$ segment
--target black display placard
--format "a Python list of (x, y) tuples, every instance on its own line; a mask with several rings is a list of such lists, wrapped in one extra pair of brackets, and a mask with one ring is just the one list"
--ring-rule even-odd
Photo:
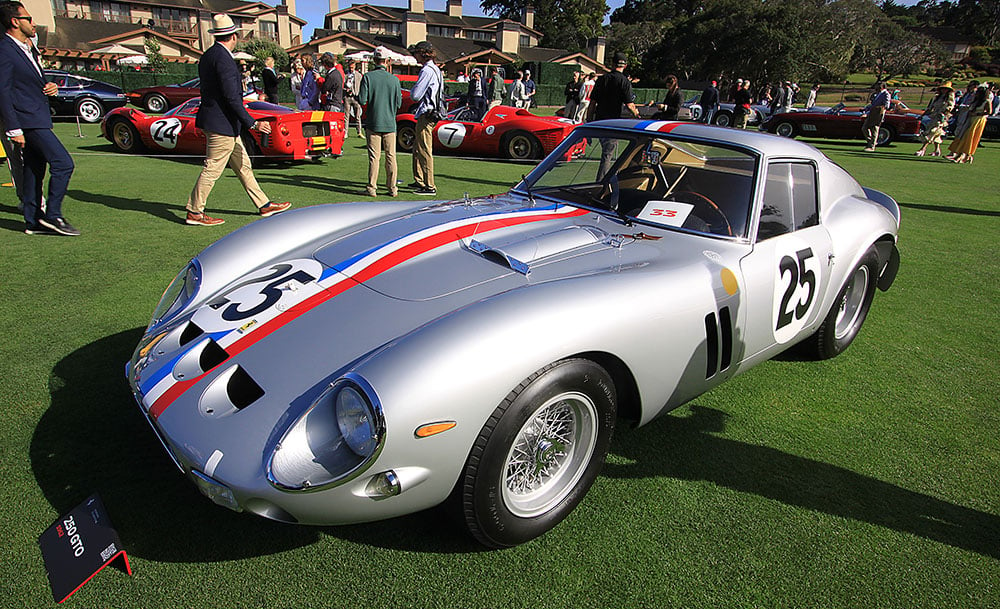
[(94, 494), (70, 512), (57, 520), (38, 539), (54, 598), (58, 603), (62, 603), (107, 565), (114, 563), (131, 576), (131, 570), (126, 553), (122, 547), (118, 534), (112, 526), (104, 506), (98, 495)]

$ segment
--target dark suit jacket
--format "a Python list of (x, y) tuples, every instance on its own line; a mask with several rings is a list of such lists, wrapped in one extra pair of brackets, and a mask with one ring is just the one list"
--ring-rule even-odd
[(45, 81), (13, 39), (5, 33), (0, 33), (0, 116), (5, 130), (26, 129), (52, 129), (52, 122), (48, 98), (42, 91)]
[(215, 43), (202, 56), (199, 62), (201, 101), (196, 120), (196, 126), (206, 131), (229, 136), (238, 136), (243, 128), (251, 128), (255, 122), (243, 105), (241, 73), (237, 64), (228, 50), (221, 43)]
[(278, 93), (278, 78), (274, 70), (265, 67), (262, 73), (263, 87), (264, 92), (267, 97), (267, 101), (273, 103), (277, 103)]

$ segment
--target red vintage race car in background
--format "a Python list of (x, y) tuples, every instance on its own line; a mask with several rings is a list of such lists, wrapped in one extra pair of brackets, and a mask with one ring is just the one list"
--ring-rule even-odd
[[(434, 152), (451, 152), (465, 155), (508, 158), (517, 160), (540, 159), (556, 148), (569, 134), (576, 125), (566, 118), (536, 116), (527, 110), (504, 106), (496, 106), (486, 112), (481, 120), (472, 120), (470, 108), (460, 107), (448, 113), (448, 117), (435, 125), (433, 133)], [(412, 114), (397, 114), (397, 147), (404, 152), (411, 152), (414, 144), (416, 120)], [(575, 155), (582, 151), (572, 150), (571, 154)]]
[[(244, 132), (244, 142), (251, 156), (291, 160), (311, 160), (326, 156), (341, 156), (345, 134), (343, 113), (316, 111), (301, 112), (266, 102), (245, 102), (246, 109), (254, 119), (271, 123), (271, 134), (265, 134), (253, 129)], [(119, 108), (108, 113), (101, 124), (102, 136), (110, 141), (122, 152), (138, 152), (144, 148), (156, 152), (200, 155), (205, 153), (206, 141), (203, 131), (194, 125), (201, 98), (195, 97), (163, 115), (151, 116), (132, 108)]]

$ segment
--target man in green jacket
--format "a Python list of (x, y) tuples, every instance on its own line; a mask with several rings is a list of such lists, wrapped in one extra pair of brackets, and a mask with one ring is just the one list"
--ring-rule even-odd
[(367, 105), (363, 123), (365, 128), (369, 163), (369, 174), (366, 194), (373, 197), (377, 196), (377, 184), (381, 154), (384, 148), (386, 159), (385, 165), (387, 190), (390, 197), (397, 197), (396, 130), (396, 114), (402, 101), (400, 80), (389, 72), (391, 61), (388, 50), (380, 46), (375, 49), (373, 59), (375, 66), (363, 76), (357, 100), (363, 105)]

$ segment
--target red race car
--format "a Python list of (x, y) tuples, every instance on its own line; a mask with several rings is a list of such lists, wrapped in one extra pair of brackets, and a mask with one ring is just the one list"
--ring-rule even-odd
[[(254, 119), (269, 122), (272, 129), (270, 135), (254, 130), (244, 132), (244, 142), (252, 156), (291, 160), (311, 160), (326, 156), (341, 156), (345, 135), (343, 113), (315, 111), (299, 112), (286, 107), (263, 102), (245, 102), (246, 109)], [(205, 154), (206, 141), (203, 131), (194, 125), (201, 98), (195, 97), (161, 116), (149, 116), (138, 110), (127, 108), (119, 108), (108, 113), (101, 124), (102, 136), (111, 141), (121, 152), (136, 152), (144, 148), (151, 151), (184, 154)]]
[[(565, 118), (537, 116), (524, 109), (502, 106), (496, 106), (486, 112), (481, 120), (474, 120), (468, 107), (461, 107), (449, 112), (448, 118), (436, 123), (433, 133), (434, 152), (452, 152), (469, 156), (499, 157), (519, 160), (540, 159), (556, 148), (575, 127), (575, 123)], [(416, 118), (411, 114), (397, 114), (397, 148), (404, 152), (412, 152), (415, 136)], [(573, 150), (571, 154), (575, 155), (584, 151)]]

